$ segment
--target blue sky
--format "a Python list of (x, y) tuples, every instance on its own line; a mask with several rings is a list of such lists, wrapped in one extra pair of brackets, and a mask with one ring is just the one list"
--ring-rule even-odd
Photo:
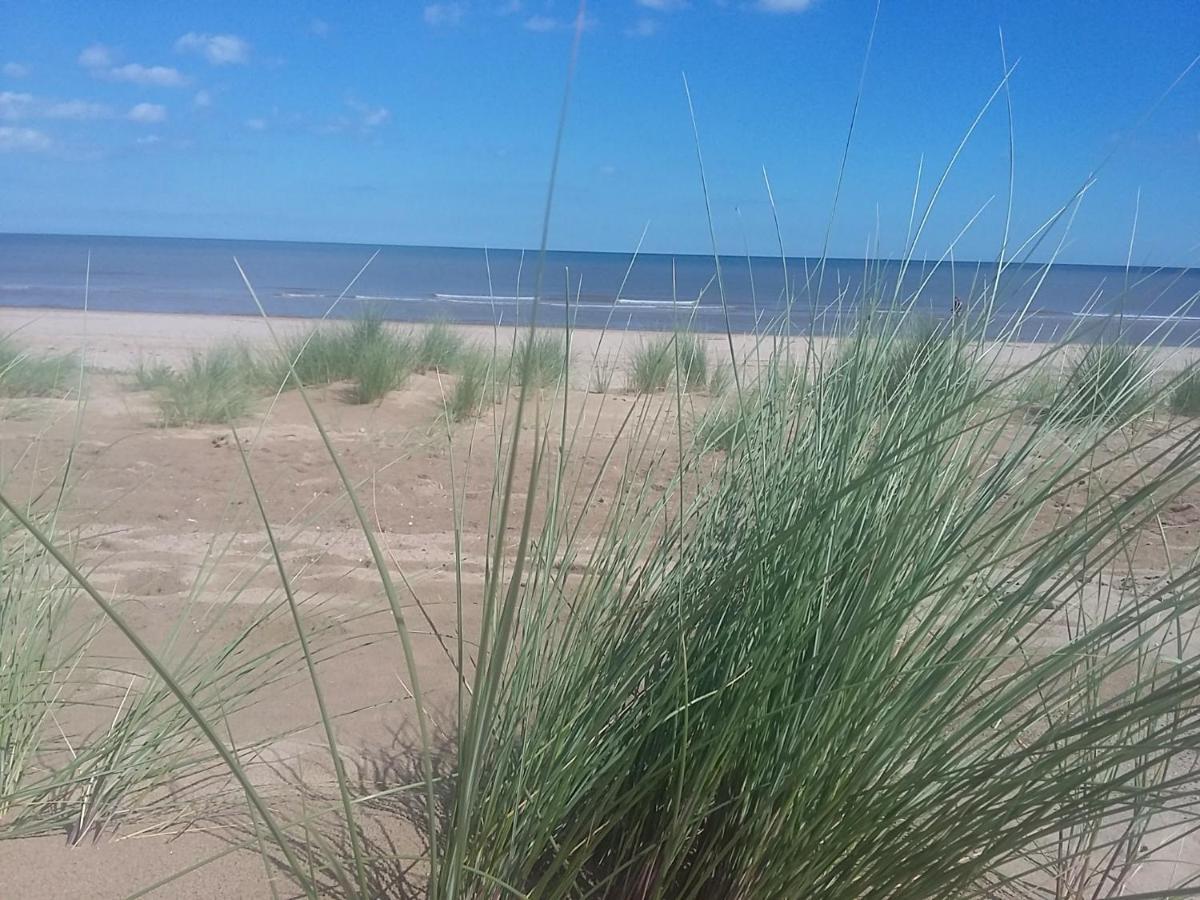
[[(319, 2), (0, 2), (0, 231), (135, 234), (480, 246), (536, 246), (576, 6), (567, 0), (482, 0)], [(1001, 80), (998, 29), (1003, 28), (1010, 64), (1017, 153), (1014, 234), (1023, 239), (1073, 193), (1100, 162), (1111, 155), (1078, 211), (1060, 259), (1113, 264), (1125, 259), (1140, 197), (1133, 261), (1158, 265), (1200, 265), (1200, 67), (1193, 71), (1139, 128), (1135, 125), (1200, 51), (1200, 8), (1193, 2), (884, 0), (830, 248), (835, 256), (860, 256), (875, 241), (887, 256), (902, 253), (919, 163), (923, 205), (963, 134)], [(778, 252), (761, 170), (768, 170), (789, 254), (821, 251), (875, 0), (605, 0), (589, 4), (552, 225), (552, 246), (577, 249), (630, 251), (647, 223), (649, 251), (707, 252), (709, 240), (681, 74), (686, 70), (696, 107), (720, 245), (724, 252)], [(940, 194), (916, 253), (940, 256), (979, 209), (984, 211), (953, 247), (957, 258), (991, 258), (999, 246), (1007, 191), (1007, 124), (1002, 95), (985, 116)]]

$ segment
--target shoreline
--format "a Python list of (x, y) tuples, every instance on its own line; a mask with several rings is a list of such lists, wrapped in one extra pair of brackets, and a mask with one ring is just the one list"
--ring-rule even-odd
[[(184, 362), (191, 353), (231, 340), (261, 347), (272, 343), (271, 328), (281, 335), (309, 329), (323, 320), (311, 317), (263, 318), (251, 315), (67, 310), (57, 308), (0, 306), (0, 335), (10, 337), (15, 343), (37, 351), (84, 352), (92, 367), (127, 372), (143, 360), (160, 360), (174, 365)], [(570, 332), (575, 368), (594, 358), (607, 364), (619, 364), (626, 360), (630, 350), (645, 341), (660, 337), (663, 331), (610, 326), (607, 330), (577, 325)], [(451, 326), (476, 343), (505, 345), (523, 325), (485, 325), (450, 322)], [(1200, 347), (1165, 344), (1147, 349), (1156, 365), (1166, 368), (1181, 368), (1200, 361)], [(1012, 341), (1003, 345), (1006, 367), (1031, 362), (1054, 342), (1047, 340)], [(696, 336), (703, 342), (715, 360), (729, 360), (730, 335), (697, 331)], [(749, 332), (732, 333), (732, 345), (740, 361), (752, 359), (762, 336)], [(810, 339), (806, 333), (791, 336), (792, 348), (801, 353)], [(836, 336), (816, 335), (818, 351), (839, 340)], [(420, 329), (428, 322), (393, 322), (399, 328)], [(561, 331), (561, 327), (548, 320), (538, 330)]]

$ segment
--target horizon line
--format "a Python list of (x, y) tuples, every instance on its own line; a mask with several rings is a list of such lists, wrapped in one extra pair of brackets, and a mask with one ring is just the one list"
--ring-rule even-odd
[[(141, 240), (227, 242), (266, 244), (304, 244), (347, 247), (471, 251), (536, 254), (540, 251), (532, 248), (447, 244), (418, 244), (352, 241), (165, 235), (38, 231), (30, 232), (0, 230), (0, 237), (45, 237)], [(1182, 272), (1194, 271), (1198, 266), (1178, 265), (1151, 265), (1120, 263), (1082, 263), (1008, 259), (1005, 265), (1111, 269), (1122, 271)], [(996, 266), (996, 259), (934, 259), (915, 257), (896, 257), (832, 256), (823, 257), (826, 262), (922, 263), (931, 265), (980, 266)], [(592, 254), (633, 257), (636, 251), (586, 250), (576, 248), (548, 247), (546, 253)], [(637, 251), (637, 257), (690, 257), (712, 259), (713, 253)], [(779, 254), (720, 253), (721, 260), (779, 260)], [(822, 261), (821, 256), (787, 255), (787, 260)]]

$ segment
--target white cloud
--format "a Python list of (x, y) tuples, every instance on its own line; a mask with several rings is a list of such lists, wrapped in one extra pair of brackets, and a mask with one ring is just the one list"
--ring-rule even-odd
[(443, 26), (456, 26), (462, 21), (465, 11), (462, 3), (456, 2), (437, 2), (426, 4), (423, 9), (423, 19), (426, 24), (434, 27)]
[(203, 89), (196, 92), (193, 98), (193, 106), (196, 108), (207, 108), (211, 106), (213, 102), (211, 94), (208, 90)]
[(310, 22), (308, 28), (309, 34), (321, 38), (327, 37), (330, 31), (330, 27), (327, 22), (319, 18), (313, 18)]
[(78, 60), (79, 65), (88, 69), (100, 69), (110, 67), (113, 63), (113, 52), (110, 48), (102, 44), (92, 44), (84, 49), (79, 55)]
[(523, 27), (527, 30), (535, 32), (547, 32), (552, 31), (560, 27), (560, 23), (555, 19), (551, 17), (543, 15), (533, 15), (526, 20)]
[(0, 93), (0, 119), (11, 120), (23, 118), (32, 114), (34, 110), (34, 98), (31, 94), (5, 91)]
[(351, 99), (347, 101), (347, 105), (357, 113), (364, 129), (369, 129), (379, 126), (390, 119), (390, 111), (383, 106), (373, 107), (359, 101)]
[(262, 131), (267, 128), (267, 124), (265, 120), (261, 118), (250, 118), (245, 121), (245, 126), (251, 130), (258, 131)]
[(138, 137), (135, 142), (136, 144), (140, 145), (149, 146), (161, 143), (162, 139), (160, 136), (152, 134)]
[(131, 121), (145, 124), (163, 122), (167, 117), (167, 107), (157, 104), (144, 102), (137, 104), (130, 109), (125, 117)]
[(496, 14), (503, 16), (514, 15), (522, 12), (524, 5), (522, 0), (508, 0), (496, 8)]
[(363, 118), (363, 125), (369, 128), (377, 126), (387, 121), (390, 117), (390, 113), (386, 108), (380, 107), (372, 111), (366, 113)]
[(51, 119), (91, 120), (108, 118), (112, 116), (112, 109), (104, 104), (80, 100), (69, 100), (50, 104), (40, 111), (40, 115)]
[(0, 70), (5, 77), (17, 79), (28, 77), (29, 72), (29, 67), (17, 62), (12, 61), (4, 63)]
[(144, 86), (177, 87), (185, 85), (189, 82), (179, 71), (171, 67), (159, 66), (146, 66), (134, 63), (124, 65), (99, 71), (100, 76), (109, 80), (127, 82)]
[(0, 152), (40, 152), (50, 149), (52, 143), (49, 137), (44, 133), (35, 129), (23, 127), (0, 126)]
[(137, 63), (115, 66), (115, 55), (113, 49), (101, 44), (92, 44), (83, 50), (78, 57), (78, 63), (95, 77), (113, 81), (118, 81), (150, 86), (175, 87), (185, 85), (188, 80), (175, 68), (163, 66), (147, 66)]
[(756, 8), (764, 12), (785, 14), (802, 12), (813, 6), (816, 0), (757, 0)]
[(200, 54), (212, 65), (244, 64), (248, 62), (251, 50), (250, 44), (240, 36), (229, 34), (212, 35), (190, 32), (178, 38), (175, 44), (176, 52)]
[[(544, 33), (562, 29), (574, 29), (576, 19), (557, 19), (548, 15), (534, 14), (525, 20), (523, 24), (524, 29), (534, 32)], [(586, 16), (583, 21), (582, 26), (585, 31), (596, 27), (597, 21), (594, 17)]]
[(638, 20), (635, 24), (626, 29), (625, 34), (631, 37), (646, 38), (651, 36), (658, 32), (658, 25), (653, 19), (643, 18)]
[(0, 92), (0, 120), (14, 120), (32, 118), (78, 120), (91, 120), (109, 118), (113, 114), (111, 108), (103, 104), (83, 100), (51, 101), (42, 100), (28, 93)]
[(658, 11), (670, 11), (684, 9), (689, 5), (687, 0), (637, 0), (638, 5), (650, 9)]

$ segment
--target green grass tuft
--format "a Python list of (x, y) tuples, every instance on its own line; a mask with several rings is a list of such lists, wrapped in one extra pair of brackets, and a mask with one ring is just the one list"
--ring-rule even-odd
[(358, 336), (356, 357), (352, 372), (352, 382), (346, 393), (346, 399), (355, 404), (367, 404), (377, 402), (390, 392), (401, 386), (413, 371), (416, 349), (410, 337), (398, 335), (386, 327), (369, 332), (365, 331)]
[(1119, 342), (1103, 342), (1087, 346), (1068, 368), (1065, 378), (1043, 415), (1058, 423), (1123, 422), (1145, 409), (1149, 398), (1147, 379), (1149, 361), (1144, 349)]
[(521, 337), (517, 345), (510, 365), (509, 380), (516, 384), (520, 384), (527, 373), (531, 386), (546, 387), (554, 385), (566, 378), (570, 366), (565, 338), (560, 335), (545, 333), (537, 333), (532, 338), (527, 334)]
[(495, 362), (491, 354), (481, 348), (464, 348), (459, 354), (456, 366), (457, 378), (447, 403), (447, 414), (452, 421), (458, 422), (479, 415), (488, 404), (494, 402), (496, 393), (495, 374)]
[(1169, 410), (1176, 415), (1194, 417), (1200, 416), (1200, 367), (1193, 366), (1177, 381), (1172, 389), (1169, 399)]
[(160, 360), (149, 362), (140, 358), (133, 372), (134, 383), (139, 390), (148, 391), (160, 389), (167, 385), (175, 375), (173, 368)]
[(708, 379), (708, 365), (707, 354), (702, 342), (692, 334), (678, 333), (646, 341), (634, 350), (630, 360), (628, 375), (630, 389), (638, 393), (649, 393), (665, 390), (673, 377), (677, 377), (680, 384), (685, 390), (700, 390), (706, 386)]
[(80, 361), (77, 354), (34, 353), (24, 350), (8, 338), (0, 337), (0, 397), (15, 398), (58, 397), (65, 396), (77, 383)]
[(461, 333), (445, 322), (435, 322), (422, 330), (417, 337), (414, 363), (417, 371), (422, 372), (429, 370), (444, 372), (452, 371), (465, 349), (465, 342)]
[[(381, 352), (375, 345), (397, 345), (404, 340), (379, 316), (369, 313), (351, 322), (322, 323), (304, 333), (294, 336), (285, 343), (283, 353), (269, 375), (276, 388), (280, 385), (292, 386), (288, 374), (288, 362), (292, 362), (297, 377), (305, 386), (322, 386), (340, 382), (357, 380), (362, 373), (361, 367), (368, 356), (376, 363), (381, 362)], [(414, 355), (410, 351), (407, 355), (410, 368), (415, 363)]]
[(608, 393), (611, 388), (616, 370), (615, 359), (611, 355), (602, 360), (598, 359), (594, 362), (588, 386), (588, 390), (592, 393)]
[(712, 396), (718, 398), (724, 396), (733, 382), (733, 371), (731, 365), (727, 362), (722, 361), (713, 367), (708, 379), (707, 392)]
[(207, 352), (193, 354), (188, 364), (167, 380), (160, 388), (158, 398), (162, 425), (168, 427), (229, 423), (243, 416), (249, 411), (262, 377), (261, 371), (246, 348), (239, 345), (221, 345)]

